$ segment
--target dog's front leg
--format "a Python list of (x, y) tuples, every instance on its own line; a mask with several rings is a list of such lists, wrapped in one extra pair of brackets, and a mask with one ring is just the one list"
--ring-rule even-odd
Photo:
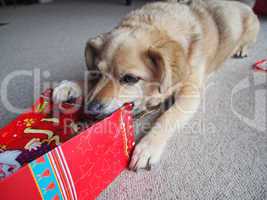
[(147, 135), (142, 138), (135, 148), (130, 162), (129, 169), (134, 170), (142, 168), (150, 169), (151, 166), (159, 161), (165, 147), (168, 141), (174, 133), (180, 129), (186, 124), (196, 111), (198, 107), (200, 100), (200, 92), (201, 84), (198, 80), (196, 76), (191, 75), (190, 79), (186, 82), (176, 97), (176, 102), (172, 107), (159, 117), (155, 124)]

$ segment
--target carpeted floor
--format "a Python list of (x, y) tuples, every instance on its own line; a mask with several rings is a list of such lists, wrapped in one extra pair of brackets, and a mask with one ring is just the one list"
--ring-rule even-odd
[[(125, 171), (100, 195), (99, 199), (190, 199), (238, 199), (242, 200), (251, 199), (267, 199), (267, 101), (266, 97), (267, 85), (266, 73), (253, 72), (251, 66), (254, 62), (267, 56), (267, 19), (261, 19), (262, 28), (257, 43), (252, 49), (248, 58), (235, 60), (231, 58), (219, 72), (210, 77), (203, 98), (203, 102), (197, 114), (187, 127), (173, 138), (164, 155), (160, 164), (149, 172), (143, 170), (136, 173)], [(23, 70), (9, 83), (7, 96), (13, 106), (20, 108), (26, 108), (33, 103), (33, 94), (39, 71), (36, 69), (40, 69), (40, 78), (41, 82), (56, 81), (67, 79), (82, 79), (85, 67), (83, 57), (83, 50), (86, 39), (99, 33), (110, 30), (118, 22), (121, 17), (136, 6), (140, 6), (144, 2), (138, 1), (131, 7), (124, 6), (122, 0), (112, 1), (94, 1), (78, 0), (76, 1), (58, 1), (54, 3), (43, 5), (20, 6), (16, 8), (0, 8), (0, 23), (10, 23), (0, 27), (0, 78), (1, 86), (8, 75), (17, 70)], [(6, 109), (5, 99), (1, 93), (0, 108), (0, 128), (17, 115)], [(34, 69), (35, 81), (31, 75)]]

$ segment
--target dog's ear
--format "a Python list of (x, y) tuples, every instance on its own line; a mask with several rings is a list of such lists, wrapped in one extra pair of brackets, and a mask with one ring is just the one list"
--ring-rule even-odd
[(101, 34), (97, 36), (97, 37), (89, 39), (86, 44), (85, 51), (85, 60), (88, 70), (94, 70), (96, 68), (95, 61), (95, 60), (98, 56), (98, 55), (102, 48), (104, 43), (104, 34)]
[(178, 82), (183, 80), (188, 76), (189, 72), (189, 67), (186, 61), (186, 56), (183, 49), (179, 44), (178, 42), (168, 40), (170, 41), (163, 41), (154, 46), (150, 47), (148, 50), (148, 56), (153, 66), (154, 75), (159, 82), (160, 86), (159, 87), (160, 93), (165, 93), (170, 87)]

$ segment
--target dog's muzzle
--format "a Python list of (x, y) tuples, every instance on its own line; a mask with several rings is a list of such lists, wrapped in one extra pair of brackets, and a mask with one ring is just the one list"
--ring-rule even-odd
[(95, 116), (100, 115), (103, 111), (104, 105), (99, 102), (99, 101), (94, 100), (92, 101), (89, 103), (88, 102), (87, 108), (87, 112), (91, 115)]

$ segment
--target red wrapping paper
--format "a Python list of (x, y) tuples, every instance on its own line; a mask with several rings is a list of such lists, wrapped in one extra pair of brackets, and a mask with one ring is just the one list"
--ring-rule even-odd
[(59, 144), (66, 141), (72, 137), (75, 133), (71, 128), (70, 123), (78, 122), (83, 116), (82, 115), (80, 107), (75, 109), (76, 104), (63, 104), (64, 109), (59, 109), (59, 105), (54, 105), (51, 99), (52, 93), (52, 89), (47, 89), (32, 107), (26, 112), (18, 116), (18, 117), (3, 128), (0, 129), (0, 151), (11, 150), (24, 150), (31, 149), (31, 145), (34, 141), (38, 141), (42, 143), (47, 143), (53, 148)]

